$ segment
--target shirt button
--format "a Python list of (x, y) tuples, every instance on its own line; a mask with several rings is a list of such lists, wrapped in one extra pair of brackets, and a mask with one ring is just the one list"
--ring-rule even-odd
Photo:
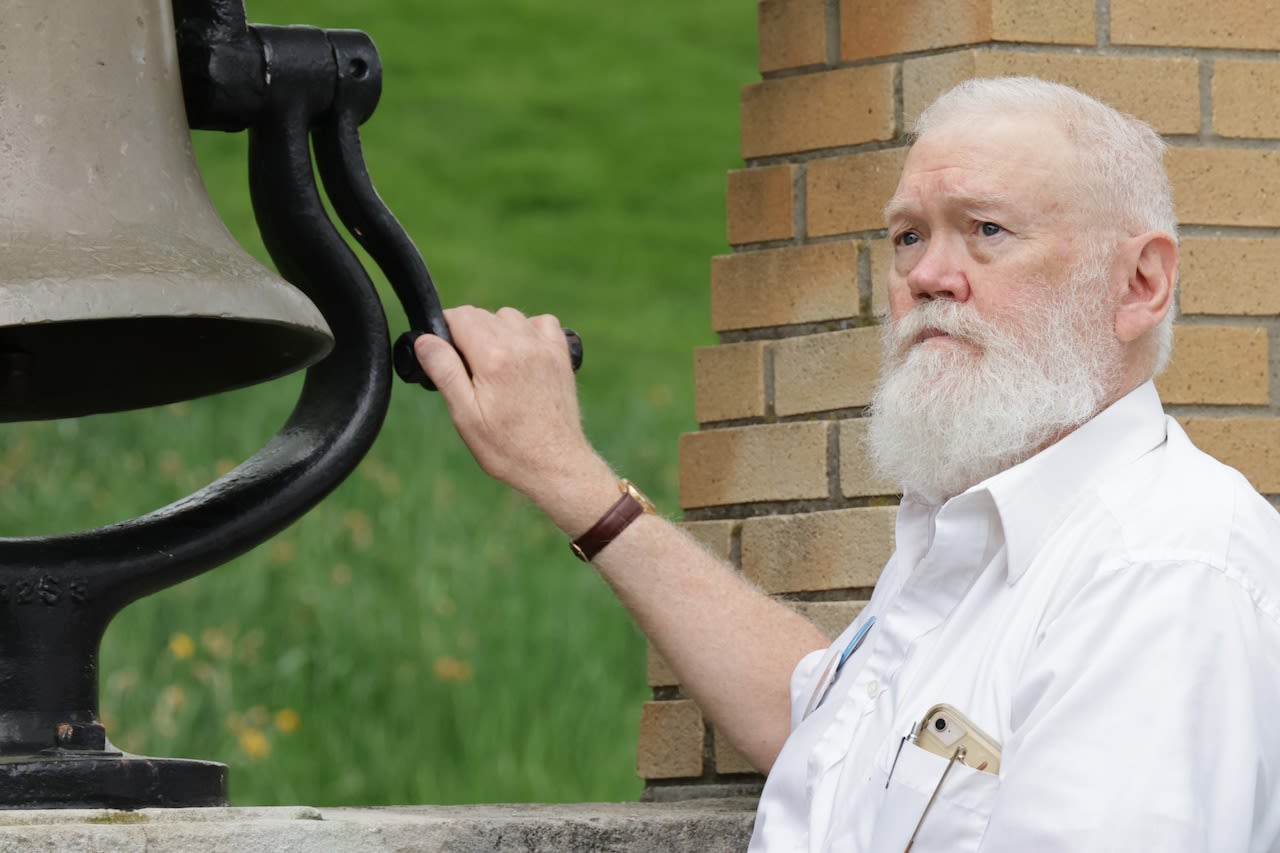
[(880, 694), (880, 686), (877, 680), (873, 680), (868, 683), (866, 689), (868, 697), (874, 699)]

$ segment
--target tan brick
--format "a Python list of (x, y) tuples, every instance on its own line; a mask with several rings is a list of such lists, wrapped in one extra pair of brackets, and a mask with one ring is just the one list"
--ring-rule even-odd
[(728, 242), (732, 245), (792, 238), (795, 234), (793, 188), (798, 170), (793, 164), (780, 165), (729, 171), (728, 175), (726, 215)]
[(906, 154), (905, 147), (814, 160), (808, 164), (806, 178), (806, 207), (807, 231), (810, 236), (823, 236), (862, 231), (878, 230), (884, 227), (883, 210), (896, 188)]
[(896, 507), (872, 507), (745, 519), (742, 529), (742, 557), (744, 574), (768, 592), (779, 593), (873, 586), (893, 549)]
[(992, 38), (997, 41), (1092, 45), (1097, 41), (1095, 0), (992, 0)]
[(785, 416), (869, 405), (873, 393), (881, 359), (879, 327), (866, 327), (783, 339), (773, 342), (774, 405), (777, 416)]
[(878, 474), (868, 458), (865, 442), (869, 419), (860, 418), (841, 421), (839, 435), (841, 492), (846, 497), (889, 496), (900, 494), (900, 488), (896, 483)]
[(1111, 0), (1110, 7), (1111, 40), (1113, 44), (1122, 44), (1274, 50), (1280, 41), (1280, 19), (1271, 0), (1231, 0), (1227, 2), (1207, 4), (1200, 0)]
[(713, 329), (720, 331), (816, 322), (856, 317), (860, 308), (857, 277), (859, 241), (842, 241), (827, 243), (740, 253), (713, 258), (711, 273), (711, 318)]
[(1280, 64), (1274, 60), (1266, 61), (1217, 59), (1214, 63), (1212, 84), (1213, 128), (1217, 134), (1230, 137), (1254, 137), (1273, 138), (1280, 137), (1280, 113), (1273, 109), (1260, 108), (1260, 105), (1280, 103)]
[(967, 79), (980, 76), (977, 70), (978, 57), (986, 53), (973, 50), (964, 50), (907, 60), (903, 63), (902, 78), (902, 94), (904, 130), (913, 131), (920, 113), (940, 95)]
[(751, 764), (732, 744), (722, 733), (713, 728), (713, 738), (715, 769), (718, 774), (731, 774), (754, 773), (758, 771)]
[(826, 459), (827, 451), (827, 424), (823, 422), (797, 422), (710, 430), (682, 435), (679, 442), (681, 507), (686, 508), (742, 503), (824, 498), (828, 496)]
[(1280, 314), (1280, 240), (1273, 238), (1228, 238), (1188, 237), (1181, 240), (1180, 309), (1183, 314), (1264, 315)]
[(741, 153), (744, 159), (814, 150), (890, 139), (895, 135), (893, 67), (886, 65), (853, 68), (773, 79), (746, 86), (742, 91)]
[(888, 0), (841, 0), (841, 56), (844, 61), (888, 56), (991, 41), (1091, 45), (1097, 42), (1095, 0), (915, 0), (905, 3)]
[(900, 0), (840, 0), (841, 58), (845, 61), (886, 56), (987, 41), (992, 37), (991, 0), (913, 0), (905, 3)]
[(758, 7), (759, 69), (762, 73), (825, 63), (827, 59), (826, 48), (825, 0), (761, 0)]
[(1204, 451), (1242, 472), (1256, 489), (1265, 494), (1280, 494), (1280, 420), (1268, 417), (1200, 418), (1179, 418), (1192, 441)]
[[(942, 92), (971, 77), (1029, 75), (1069, 85), (1151, 124), (1163, 134), (1198, 133), (1200, 121), (1198, 63), (1195, 59), (1179, 57), (1122, 57), (980, 49), (909, 60), (904, 64), (903, 77), (904, 124), (911, 129), (920, 112)], [(1160, 87), (1150, 86), (1150, 80), (1161, 80)]]
[(1179, 325), (1175, 327), (1175, 342), (1173, 356), (1168, 369), (1156, 382), (1162, 399), (1166, 404), (1251, 404), (1264, 405), (1269, 402), (1268, 346), (1266, 329), (1258, 327), (1198, 326)]
[(794, 607), (828, 637), (833, 641), (849, 626), (865, 606), (867, 601), (824, 601), (822, 602), (795, 602)]
[(700, 777), (703, 771), (703, 748), (704, 732), (702, 712), (690, 699), (659, 702), (646, 702), (642, 709), (637, 757), (638, 774), (645, 779)]
[(754, 341), (696, 348), (694, 352), (695, 398), (695, 415), (699, 423), (764, 416), (765, 412), (764, 359), (765, 346), (763, 342)]
[(877, 318), (887, 318), (889, 311), (888, 285), (893, 262), (893, 243), (887, 238), (875, 238), (870, 241), (871, 305), (872, 315)]
[(732, 539), (736, 528), (739, 522), (735, 520), (722, 520), (718, 521), (681, 521), (678, 526), (688, 534), (704, 548), (723, 561), (729, 561), (732, 545)]
[(1166, 152), (1166, 164), (1173, 186), (1180, 219), (1183, 223), (1248, 226), (1280, 226), (1280, 152), (1270, 150), (1194, 148), (1175, 147)]
[(650, 687), (673, 686), (680, 684), (678, 678), (664, 657), (653, 647), (652, 643), (647, 643), (647, 682)]

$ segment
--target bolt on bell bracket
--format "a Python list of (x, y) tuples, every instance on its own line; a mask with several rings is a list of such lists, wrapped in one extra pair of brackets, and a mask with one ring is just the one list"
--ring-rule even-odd
[[(314, 142), (320, 175), (340, 218), (387, 276), (413, 327), (448, 338), (448, 331), (434, 285), (418, 251), (374, 190), (359, 147), (358, 126), (370, 117), (380, 95), (381, 65), (371, 40), (360, 32), (248, 25), (242, 0), (172, 0), (190, 128), (249, 132), (250, 190), (263, 241), (283, 277), (310, 297), (333, 332), (334, 351), (308, 369), (299, 399), (284, 426), (264, 448), (236, 469), (193, 495), (145, 516), (89, 531), (46, 537), (0, 538), (0, 808), (209, 806), (226, 804), (226, 766), (213, 762), (132, 756), (112, 746), (99, 717), (98, 650), (109, 621), (129, 603), (229, 561), (270, 538), (318, 503), (352, 471), (377, 437), (389, 403), (392, 359), (386, 320), (375, 286), (326, 214), (313, 175), (309, 139)], [(416, 368), (410, 331), (396, 342), (395, 368), (405, 380), (431, 386)], [(575, 370), (582, 360), (581, 341), (566, 329)]]

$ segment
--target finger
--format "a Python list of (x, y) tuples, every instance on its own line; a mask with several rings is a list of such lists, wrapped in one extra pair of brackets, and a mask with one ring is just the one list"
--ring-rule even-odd
[(455, 414), (475, 409), (474, 390), (462, 358), (454, 347), (441, 338), (431, 334), (423, 334), (414, 341), (414, 351), (420, 365), (445, 399), (448, 406)]
[(513, 307), (505, 306), (496, 311), (496, 316), (502, 320), (510, 324), (522, 325), (528, 319), (524, 313)]
[(556, 316), (551, 314), (542, 314), (530, 318), (530, 322), (539, 334), (549, 340), (563, 339), (564, 335), (561, 326), (560, 322)]

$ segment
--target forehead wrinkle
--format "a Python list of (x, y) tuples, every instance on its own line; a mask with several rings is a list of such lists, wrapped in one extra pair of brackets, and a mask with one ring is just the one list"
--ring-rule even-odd
[[(964, 209), (1007, 209), (1015, 203), (1009, 194), (994, 192), (975, 192), (960, 190), (943, 190), (932, 195), (942, 197), (946, 204)], [(886, 222), (890, 222), (897, 218), (906, 218), (911, 216), (920, 205), (915, 199), (910, 199), (895, 195), (884, 208), (883, 215)]]

